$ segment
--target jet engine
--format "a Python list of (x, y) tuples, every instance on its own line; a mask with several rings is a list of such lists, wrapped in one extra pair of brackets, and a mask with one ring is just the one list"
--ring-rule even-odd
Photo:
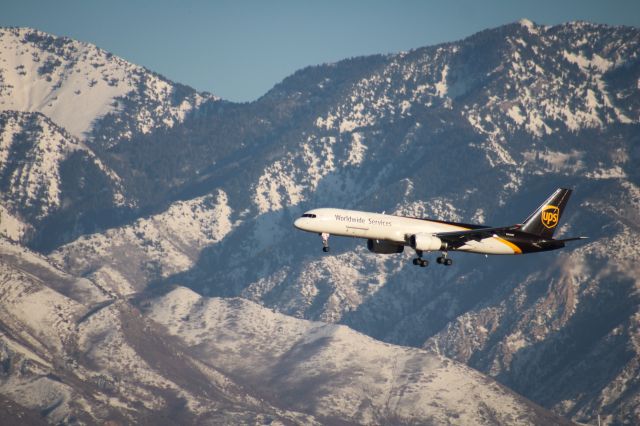
[(381, 254), (391, 254), (402, 253), (404, 250), (404, 246), (400, 245), (390, 242), (382, 240), (372, 239), (367, 239), (367, 247), (371, 252)]
[(447, 250), (447, 243), (442, 241), (441, 239), (430, 234), (415, 234), (410, 237), (410, 243), (411, 247), (417, 250), (428, 251)]

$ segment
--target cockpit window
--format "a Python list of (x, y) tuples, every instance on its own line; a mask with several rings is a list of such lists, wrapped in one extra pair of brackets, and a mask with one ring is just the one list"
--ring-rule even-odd
[(306, 213), (302, 215), (302, 217), (315, 218), (316, 218), (316, 215), (314, 214)]

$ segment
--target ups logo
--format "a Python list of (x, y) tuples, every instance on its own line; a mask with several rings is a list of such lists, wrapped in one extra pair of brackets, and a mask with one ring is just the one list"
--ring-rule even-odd
[(553, 228), (557, 226), (559, 218), (559, 208), (555, 206), (551, 205), (547, 205), (542, 209), (541, 216), (541, 221), (543, 225), (547, 228)]

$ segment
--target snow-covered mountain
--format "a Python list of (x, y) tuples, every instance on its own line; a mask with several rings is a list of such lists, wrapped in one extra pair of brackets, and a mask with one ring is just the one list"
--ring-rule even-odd
[[(105, 167), (91, 150), (41, 113), (29, 113), (13, 111), (2, 111), (0, 115), (0, 130), (2, 130), (2, 144), (0, 148), (2, 157), (0, 165), (7, 191), (4, 195), (4, 201), (15, 211), (33, 211), (34, 219), (42, 219), (61, 206), (63, 202), (62, 185), (62, 173), (63, 163), (75, 154), (86, 157), (98, 171), (103, 172), (115, 185), (119, 181), (118, 177)], [(125, 196), (115, 191), (110, 201), (116, 204), (123, 202)]]
[(17, 241), (29, 242), (47, 238), (47, 233), (61, 226), (60, 219), (67, 222), (67, 229), (58, 232), (69, 235), (66, 239), (97, 229), (93, 224), (82, 225), (82, 216), (89, 213), (128, 207), (131, 203), (125, 196), (121, 179), (88, 147), (42, 114), (37, 112), (0, 111), (0, 199), (2, 215), (0, 222), (0, 234)]
[(461, 424), (533, 424), (560, 421), (489, 379), (463, 365), (418, 349), (407, 348), (381, 343), (343, 326), (298, 320), (286, 315), (276, 313), (243, 299), (229, 299), (205, 298), (187, 289), (179, 288), (152, 302), (149, 317), (166, 326), (170, 334), (180, 337), (191, 348), (232, 377), (240, 378), (253, 388), (298, 411), (308, 412), (330, 423), (342, 420), (359, 424), (446, 424), (452, 419)]
[(134, 191), (127, 191), (127, 185), (113, 168), (103, 162), (105, 152), (139, 135), (170, 128), (183, 121), (203, 103), (217, 101), (215, 97), (172, 82), (139, 66), (130, 63), (90, 44), (51, 35), (28, 28), (0, 28), (0, 131), (2, 156), (0, 160), (3, 211), (21, 223), (4, 234), (42, 248), (51, 248), (82, 234), (118, 224), (133, 217), (140, 204)]
[(248, 423), (280, 420), (285, 424), (315, 424), (314, 417), (277, 408), (221, 373), (216, 367), (190, 355), (188, 349), (165, 333), (156, 323), (142, 316), (137, 308), (123, 299), (114, 298), (91, 281), (66, 274), (45, 258), (0, 238), (0, 271), (2, 303), (0, 307), (0, 396), (18, 406), (7, 414), (16, 417), (3, 417), (3, 422), (19, 422), (35, 417), (57, 424), (94, 424), (98, 422), (134, 423), (149, 422), (168, 424), (184, 423), (217, 424), (233, 422)]
[(235, 224), (230, 219), (232, 212), (228, 205), (227, 196), (222, 190), (216, 194), (174, 203), (167, 211), (147, 218), (142, 218), (127, 226), (109, 230), (105, 232), (81, 237), (63, 251), (52, 253), (51, 258), (65, 265), (67, 269), (77, 271), (87, 271), (88, 277), (115, 295), (128, 295), (143, 291), (149, 283), (156, 279), (167, 278), (175, 274), (186, 271), (195, 265), (203, 249), (222, 240), (233, 228)]
[[(640, 421), (639, 288), (637, 267), (640, 212), (640, 30), (579, 22), (547, 27), (524, 20), (458, 41), (392, 55), (357, 58), (299, 70), (254, 103), (204, 102), (168, 127), (122, 134), (116, 122), (105, 145), (89, 137), (81, 143), (97, 152), (104, 171), (118, 180), (109, 202), (119, 193), (136, 210), (111, 229), (70, 233), (71, 216), (62, 215), (50, 231), (66, 242), (73, 235), (86, 234), (50, 253), (68, 273), (89, 279), (112, 299), (138, 294), (143, 319), (161, 323), (201, 360), (235, 381), (261, 390), (264, 381), (277, 390), (275, 406), (327, 421), (327, 406), (340, 394), (339, 420), (383, 422), (391, 412), (409, 421), (408, 412), (430, 415), (436, 424), (445, 405), (472, 423), (482, 422), (490, 411), (463, 410), (451, 399), (426, 414), (410, 400), (398, 402), (393, 411), (378, 411), (380, 398), (365, 401), (348, 386), (335, 393), (307, 395), (313, 402), (305, 405), (295, 398), (309, 382), (336, 390), (342, 383), (319, 363), (303, 375), (307, 363), (324, 354), (323, 362), (364, 372), (362, 376), (342, 375), (382, 396), (393, 394), (387, 360), (392, 352), (400, 364), (410, 356), (460, 367), (439, 357), (447, 356), (489, 375), (537, 403), (575, 421), (632, 424)], [(319, 237), (293, 230), (292, 220), (309, 207), (332, 206), (501, 225), (521, 221), (558, 185), (576, 189), (558, 234), (564, 236), (588, 235), (591, 239), (560, 251), (529, 256), (484, 258), (454, 253), (453, 267), (414, 268), (410, 254), (387, 256), (369, 253), (362, 241), (333, 239), (331, 255), (321, 254)], [(415, 369), (420, 398), (437, 390), (442, 367)], [(338, 347), (350, 354), (346, 339), (361, 353), (374, 353), (359, 367), (335, 353)], [(415, 348), (405, 349), (383, 345), (338, 325), (342, 324), (378, 340)], [(479, 376), (467, 372), (459, 390), (472, 385)], [(386, 380), (371, 384), (371, 364)], [(499, 388), (484, 379), (483, 392), (493, 395)], [(301, 332), (280, 338), (279, 328)], [(324, 323), (299, 322), (281, 314)]]
[(184, 120), (185, 115), (208, 99), (215, 99), (210, 95), (202, 95), (187, 87), (175, 84), (139, 66), (130, 63), (90, 44), (63, 37), (58, 37), (28, 28), (2, 28), (0, 32), (0, 110), (13, 110), (27, 112), (40, 112), (75, 137), (102, 148), (107, 148), (130, 138), (134, 133), (147, 133), (159, 128), (166, 128)]
[(6, 240), (0, 240), (0, 296), (0, 396), (18, 405), (2, 421), (18, 421), (36, 413), (49, 422), (90, 424), (103, 421), (213, 424), (230, 423), (327, 424), (390, 423), (398, 424), (441, 423), (455, 417), (460, 424), (534, 424), (567, 422), (464, 365), (427, 352), (385, 344), (341, 326), (306, 321), (288, 317), (242, 299), (208, 299), (180, 286), (161, 297), (144, 298), (133, 304), (111, 294), (89, 280), (68, 275), (45, 258)]

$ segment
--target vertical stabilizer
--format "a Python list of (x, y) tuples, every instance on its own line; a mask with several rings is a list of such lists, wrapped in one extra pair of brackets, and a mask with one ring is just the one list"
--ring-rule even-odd
[(521, 231), (540, 236), (546, 239), (551, 239), (559, 223), (563, 211), (569, 200), (572, 190), (563, 188), (559, 188), (526, 219), (520, 229)]

